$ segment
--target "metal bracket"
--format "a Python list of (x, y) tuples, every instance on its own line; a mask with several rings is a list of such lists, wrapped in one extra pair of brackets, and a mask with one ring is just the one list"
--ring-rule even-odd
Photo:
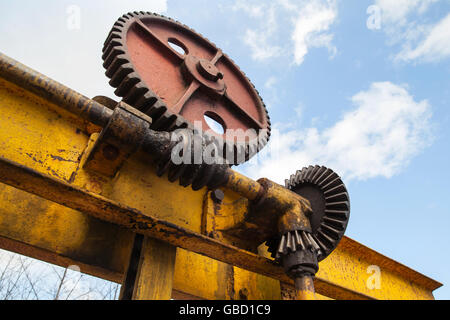
[(87, 150), (88, 153), (83, 164), (83, 169), (92, 170), (110, 177), (114, 176), (121, 167), (126, 159), (138, 149), (142, 142), (144, 136), (150, 126), (152, 121), (150, 117), (121, 101), (114, 109), (110, 120), (100, 133), (95, 133), (90, 137), (95, 140), (94, 145)]

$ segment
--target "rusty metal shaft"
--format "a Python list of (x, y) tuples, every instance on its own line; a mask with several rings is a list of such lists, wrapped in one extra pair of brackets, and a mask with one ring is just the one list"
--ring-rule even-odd
[(69, 88), (24, 65), (0, 52), (0, 77), (9, 81), (63, 108), (74, 114), (83, 118), (99, 126), (103, 127), (108, 123), (113, 111)]
[[(170, 132), (160, 132), (150, 129), (151, 119), (120, 102), (114, 111), (93, 100), (88, 98), (65, 86), (0, 53), (0, 76), (26, 90), (90, 122), (103, 128), (117, 126), (118, 130), (113, 138), (140, 149), (150, 154), (157, 164), (162, 176), (173, 165), (170, 161), (173, 148), (177, 141), (173, 141)], [(255, 204), (253, 212), (247, 218), (251, 220), (261, 228), (260, 233), (265, 236), (261, 241), (267, 240), (278, 232), (284, 233), (295, 230), (305, 230), (310, 231), (310, 222), (307, 216), (311, 211), (309, 201), (285, 188), (266, 179), (255, 181), (232, 170), (227, 163), (203, 164), (181, 164), (185, 167), (175, 167), (181, 185), (186, 187), (191, 185), (193, 189), (197, 190), (206, 186), (211, 189), (222, 187), (229, 189), (248, 199)], [(314, 296), (314, 289), (312, 278), (306, 275), (295, 279), (299, 298)]]
[(263, 188), (261, 184), (237, 172), (230, 169), (228, 172), (228, 178), (225, 186), (229, 189), (250, 200), (255, 201), (260, 198), (263, 191)]
[(294, 279), (296, 295), (296, 299), (299, 300), (316, 300), (314, 284), (313, 279), (313, 277), (309, 275), (303, 275), (305, 276), (298, 277)]
[[(107, 126), (113, 117), (114, 111), (95, 101), (86, 97), (50, 78), (1, 53), (0, 54), (0, 77), (21, 87), (36, 95), (45, 99), (90, 122), (103, 128)], [(203, 180), (196, 186), (193, 182), (195, 179), (188, 180), (183, 186), (192, 185), (194, 189), (199, 189), (205, 185), (211, 188), (220, 187), (226, 187), (251, 200), (255, 200), (261, 192), (262, 185), (230, 169), (228, 165), (224, 164), (218, 165), (214, 164), (210, 165), (203, 164), (201, 170), (194, 170), (197, 174), (199, 180)], [(169, 132), (158, 132), (147, 128), (142, 137), (132, 137), (133, 143), (140, 144), (143, 150), (149, 153), (156, 158), (160, 159), (170, 155), (170, 148), (173, 144)], [(200, 175), (209, 177), (208, 181), (204, 180)], [(198, 173), (203, 170), (208, 172)]]

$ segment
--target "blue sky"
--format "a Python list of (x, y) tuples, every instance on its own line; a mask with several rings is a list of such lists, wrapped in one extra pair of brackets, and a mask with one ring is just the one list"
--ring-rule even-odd
[[(103, 42), (113, 23), (123, 13), (136, 10), (156, 11), (181, 21), (204, 35), (229, 54), (254, 83), (268, 107), (274, 130), (271, 142), (255, 160), (236, 169), (254, 178), (266, 176), (280, 183), (296, 170), (311, 164), (328, 165), (343, 176), (351, 197), (351, 219), (347, 232), (348, 236), (396, 260), (443, 283), (444, 287), (435, 292), (436, 299), (450, 299), (449, 246), (450, 211), (448, 205), (450, 112), (448, 107), (450, 96), (450, 0), (320, 0), (226, 1), (180, 0), (90, 1), (20, 1), (0, 2), (0, 51), (89, 96), (102, 95), (114, 96), (102, 69), (101, 50)], [(73, 14), (78, 12), (78, 24), (74, 25)]]

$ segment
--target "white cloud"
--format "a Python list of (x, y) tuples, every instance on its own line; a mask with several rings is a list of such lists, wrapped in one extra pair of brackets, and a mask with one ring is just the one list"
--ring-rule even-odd
[(374, 4), (381, 8), (382, 14), (382, 19), (384, 23), (391, 23), (395, 24), (404, 25), (408, 22), (407, 18), (411, 13), (416, 12), (420, 14), (425, 12), (429, 5), (433, 3), (437, 2), (437, 0), (382, 0), (376, 0)]
[(396, 57), (397, 60), (409, 61), (420, 60), (428, 62), (438, 61), (445, 58), (450, 57), (450, 13), (448, 15), (427, 32), (423, 40), (414, 48), (408, 46), (401, 51)]
[(295, 20), (295, 27), (292, 36), (295, 46), (294, 56), (296, 64), (300, 65), (304, 60), (305, 55), (308, 53), (308, 49), (312, 47), (325, 47), (335, 54), (336, 49), (332, 44), (333, 35), (327, 32), (336, 19), (337, 15), (337, 7), (335, 1), (312, 1), (299, 8), (298, 15)]
[(389, 38), (389, 44), (401, 44), (401, 50), (395, 56), (395, 61), (414, 62), (434, 62), (439, 61), (450, 56), (450, 13), (435, 24), (425, 23), (427, 17), (424, 16), (428, 8), (439, 0), (398, 0), (394, 1), (388, 0), (376, 0), (375, 5), (379, 7), (381, 11), (382, 28)]
[(326, 47), (333, 57), (336, 52), (336, 48), (332, 44), (333, 35), (330, 31), (330, 27), (337, 20), (337, 7), (336, 0), (304, 0), (293, 2), (286, 0), (279, 0), (275, 1), (270, 4), (257, 2), (253, 3), (244, 2), (239, 0), (234, 3), (233, 10), (240, 10), (246, 13), (251, 18), (257, 21), (257, 26), (246, 30), (243, 39), (245, 44), (250, 47), (252, 54), (252, 58), (260, 61), (268, 59), (287, 55), (291, 55), (295, 64), (299, 65), (303, 63), (304, 59), (310, 48), (317, 47)]
[(368, 90), (359, 92), (351, 98), (354, 109), (344, 114), (340, 120), (332, 126), (321, 131), (315, 128), (284, 130), (280, 124), (274, 126), (272, 139), (268, 146), (253, 160), (243, 168), (246, 173), (254, 178), (263, 176), (281, 182), (291, 174), (305, 166), (317, 164), (329, 166), (337, 172), (347, 180), (355, 179), (362, 180), (379, 176), (389, 178), (398, 173), (408, 164), (411, 159), (422, 151), (432, 140), (430, 119), (431, 115), (431, 105), (425, 100), (416, 102), (406, 88), (389, 82), (377, 82), (372, 84)]
[[(106, 95), (115, 98), (112, 87), (108, 86), (108, 80), (104, 74), (105, 70), (102, 66), (102, 46), (115, 21), (123, 14), (132, 11), (149, 11), (161, 13), (167, 10), (167, 0), (130, 0), (126, 1), (114, 0), (98, 0), (94, 1), (82, 0), (75, 1), (69, 0), (63, 0), (48, 2), (39, 2), (32, 0), (0, 1), (0, 47), (2, 52), (28, 66), (56, 80), (87, 96)], [(79, 11), (79, 28), (75, 29), (67, 28), (72, 15), (75, 11)], [(67, 10), (75, 5), (79, 10)]]
[(275, 5), (263, 4), (250, 4), (246, 2), (238, 0), (233, 5), (232, 10), (237, 11), (243, 11), (251, 17), (256, 18), (260, 21), (258, 28), (254, 29), (246, 29), (243, 38), (244, 43), (251, 48), (251, 55), (253, 59), (260, 61), (280, 56), (282, 52), (282, 48), (272, 43), (272, 40), (276, 33), (278, 28), (276, 17), (276, 9)]

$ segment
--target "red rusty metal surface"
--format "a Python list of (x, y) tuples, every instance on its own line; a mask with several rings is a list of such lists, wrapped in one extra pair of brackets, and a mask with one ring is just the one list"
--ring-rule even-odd
[[(270, 121), (264, 103), (251, 83), (227, 55), (206, 39), (182, 24), (156, 14), (135, 12), (123, 16), (115, 25), (105, 43), (103, 59), (112, 85), (118, 88), (115, 93), (124, 98), (124, 101), (153, 117), (153, 128), (160, 130), (172, 130), (180, 127), (192, 125), (196, 121), (201, 121), (203, 130), (211, 129), (204, 118), (205, 115), (221, 124), (224, 130), (223, 134), (213, 132), (214, 136), (224, 138), (226, 145), (247, 141), (250, 146), (246, 146), (246, 155), (251, 149), (258, 151), (266, 144), (270, 135)], [(248, 136), (241, 134), (226, 141), (228, 129), (239, 130), (255, 129), (255, 133)]]

